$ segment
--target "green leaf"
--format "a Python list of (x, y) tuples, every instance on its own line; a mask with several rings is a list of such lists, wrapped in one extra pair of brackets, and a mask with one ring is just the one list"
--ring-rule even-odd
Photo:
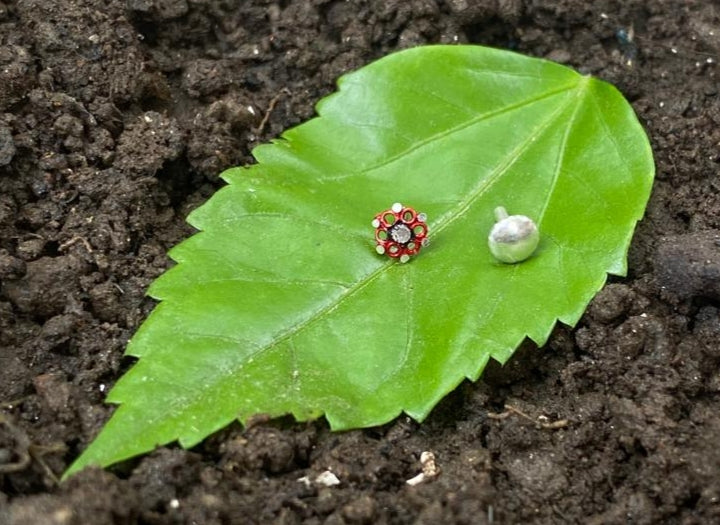
[[(141, 358), (113, 389), (107, 400), (120, 406), (100, 434), (65, 475), (91, 464), (108, 465), (176, 440), (187, 448), (236, 419), (243, 421), (254, 414), (292, 414), (300, 421), (325, 415), (334, 430), (387, 423), (403, 411), (421, 421), (436, 403), (465, 378), (477, 379), (490, 358), (505, 362), (525, 337), (544, 345), (557, 320), (573, 326), (610, 273), (624, 276), (629, 239), (649, 197), (654, 169), (648, 141), (630, 106), (613, 86), (553, 63), (498, 50), (472, 46), (431, 46), (395, 53), (339, 79), (340, 90), (317, 104), (318, 117), (286, 132), (281, 139), (253, 150), (259, 164), (223, 173), (228, 184), (187, 219), (200, 232), (169, 252), (178, 264), (155, 282), (148, 293), (161, 301), (130, 343), (127, 354)], [(427, 213), (432, 243), (407, 265), (375, 254), (371, 218), (394, 202), (401, 202)], [(492, 259), (486, 241), (498, 205), (536, 220), (542, 235), (538, 253), (523, 263), (505, 266)]]

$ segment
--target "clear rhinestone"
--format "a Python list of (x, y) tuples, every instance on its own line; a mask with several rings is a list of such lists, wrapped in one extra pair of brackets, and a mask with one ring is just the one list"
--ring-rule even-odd
[(401, 223), (394, 225), (390, 231), (391, 238), (397, 243), (404, 244), (410, 241), (412, 237), (412, 232), (410, 228), (406, 225)]
[(422, 213), (418, 213), (417, 218), (418, 221), (422, 222), (426, 222), (427, 218), (427, 216), (426, 214), (421, 212)]
[(380, 225), (380, 221), (378, 219), (374, 219), (371, 224), (374, 228), (378, 228)]
[(421, 243), (421, 244), (423, 247), (428, 245), (430, 242), (428, 238), (424, 238)]
[(398, 213), (402, 210), (403, 206), (401, 203), (394, 203), (391, 208), (393, 212)]
[(410, 257), (408, 254), (403, 254), (399, 259), (401, 263), (405, 263), (409, 261)]
[(385, 254), (385, 247), (382, 245), (377, 245), (376, 248), (376, 252), (381, 255)]

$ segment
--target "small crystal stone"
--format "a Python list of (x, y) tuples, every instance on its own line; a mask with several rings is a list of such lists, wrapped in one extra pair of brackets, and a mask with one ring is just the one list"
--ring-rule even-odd
[(410, 257), (408, 254), (403, 254), (399, 259), (401, 263), (405, 263), (409, 261)]
[(392, 227), (390, 231), (391, 238), (396, 242), (402, 244), (409, 242), (412, 237), (412, 232), (410, 228), (404, 224), (399, 223)]
[(394, 203), (391, 208), (393, 212), (398, 213), (402, 210), (403, 206), (401, 203)]
[(380, 225), (380, 221), (378, 219), (374, 219), (371, 224), (374, 228), (378, 228)]
[(385, 252), (385, 247), (381, 245), (377, 245), (376, 248), (376, 252), (381, 255), (383, 255)]
[(427, 218), (427, 216), (426, 214), (421, 212), (422, 213), (418, 213), (417, 218), (418, 221), (422, 222), (426, 222)]

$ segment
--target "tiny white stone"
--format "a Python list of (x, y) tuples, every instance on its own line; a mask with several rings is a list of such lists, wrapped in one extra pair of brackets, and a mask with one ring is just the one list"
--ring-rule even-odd
[(376, 248), (376, 252), (381, 255), (385, 254), (385, 247), (382, 245), (377, 245)]
[(410, 479), (406, 480), (406, 484), (410, 486), (414, 486), (418, 485), (424, 481), (425, 477), (424, 473), (421, 473)]
[(423, 472), (427, 478), (434, 477), (438, 475), (440, 471), (436, 464), (435, 459), (436, 459), (434, 453), (429, 451), (425, 451), (421, 453), (420, 460), (422, 467)]
[(400, 262), (402, 263), (406, 263), (410, 260), (410, 256), (407, 254), (403, 254), (400, 258)]
[(373, 219), (372, 223), (371, 223), (374, 228), (378, 228), (380, 225), (380, 221), (377, 219)]
[(420, 457), (420, 461), (422, 468), (422, 472), (411, 479), (406, 480), (406, 484), (413, 486), (417, 485), (427, 480), (433, 479), (440, 474), (440, 470), (437, 466), (434, 453), (429, 451), (423, 451)]
[(422, 222), (426, 222), (427, 218), (427, 216), (425, 213), (421, 212), (422, 213), (418, 213), (417, 218), (418, 221)]
[(391, 208), (393, 212), (398, 213), (402, 210), (403, 206), (401, 203), (394, 203)]
[(330, 487), (339, 485), (340, 481), (335, 474), (328, 470), (327, 470), (319, 474), (315, 479), (315, 483), (326, 487)]
[(311, 482), (309, 476), (304, 476), (302, 477), (297, 479), (296, 481), (302, 483), (308, 488), (311, 486)]

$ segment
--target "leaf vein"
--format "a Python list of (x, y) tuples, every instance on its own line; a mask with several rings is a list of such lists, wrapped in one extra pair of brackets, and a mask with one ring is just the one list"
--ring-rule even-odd
[(248, 277), (244, 278), (226, 278), (203, 280), (198, 281), (198, 284), (205, 285), (211, 284), (228, 283), (234, 282), (239, 283), (252, 283), (267, 284), (290, 285), (326, 285), (340, 287), (346, 289), (350, 287), (349, 283), (344, 283), (339, 281), (318, 279), (302, 279), (292, 278), (294, 279), (279, 277), (276, 279), (258, 278), (258, 279)]
[(387, 383), (399, 373), (404, 367), (408, 360), (414, 339), (414, 322), (413, 318), (414, 306), (414, 287), (408, 283), (407, 272), (402, 277), (403, 288), (405, 293), (406, 311), (405, 327), (406, 329), (406, 341), (399, 362), (393, 367), (391, 371), (385, 374), (378, 383), (377, 389), (379, 390), (383, 385)]
[(589, 77), (583, 77), (575, 98), (576, 105), (565, 129), (562, 140), (555, 163), (555, 166), (551, 183), (542, 209), (537, 218), (537, 224), (541, 225), (549, 204), (552, 199), (559, 177), (565, 157), (567, 144), (581, 105), (581, 95), (585, 93), (590, 80)]
[(222, 225), (231, 225), (240, 221), (252, 218), (275, 218), (292, 222), (297, 221), (303, 221), (309, 224), (314, 224), (341, 234), (345, 237), (350, 237), (355, 236), (365, 239), (365, 236), (359, 232), (354, 232), (342, 227), (332, 222), (324, 221), (316, 218), (299, 215), (290, 215), (278, 212), (262, 212), (258, 213), (250, 213), (242, 214), (227, 218), (220, 222)]
[(465, 122), (434, 134), (399, 152), (389, 157), (367, 167), (357, 172), (348, 173), (334, 177), (327, 177), (326, 179), (335, 181), (355, 176), (361, 174), (366, 174), (389, 165), (401, 158), (428, 145), (483, 121), (495, 118), (540, 101), (570, 90), (576, 87), (577, 81), (573, 83), (544, 93), (501, 108), (497, 110), (489, 111), (472, 118)]
[(479, 182), (463, 201), (460, 201), (457, 211), (452, 210), (441, 216), (433, 230), (428, 236), (434, 236), (438, 234), (458, 219), (462, 217), (477, 199), (483, 195), (498, 179), (501, 175), (507, 171), (525, 152), (550, 126), (555, 121), (557, 117), (563, 113), (574, 99), (569, 99), (556, 110), (544, 121), (535, 128), (527, 139), (521, 142), (505, 156), (495, 169), (488, 177), (479, 180)]

